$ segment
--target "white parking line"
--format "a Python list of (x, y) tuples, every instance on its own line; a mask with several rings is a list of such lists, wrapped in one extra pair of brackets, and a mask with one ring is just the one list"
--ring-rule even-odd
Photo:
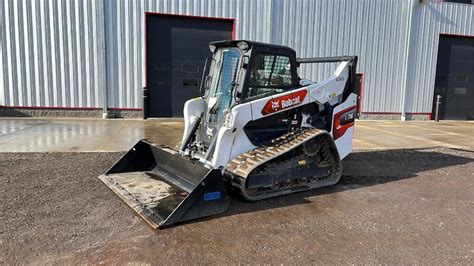
[(397, 133), (372, 127), (365, 125), (361, 125), (359, 124), (358, 126), (367, 128), (368, 129), (377, 131), (392, 135), (398, 136), (400, 137), (414, 139), (416, 140), (428, 142), (434, 144), (438, 146), (442, 146), (452, 148), (463, 149), (464, 147), (459, 146), (450, 144), (445, 142), (438, 141), (421, 138), (408, 135), (404, 134)]

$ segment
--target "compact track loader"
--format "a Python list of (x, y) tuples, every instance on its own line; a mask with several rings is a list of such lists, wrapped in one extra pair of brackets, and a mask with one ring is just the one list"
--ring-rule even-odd
[[(254, 201), (335, 184), (340, 180), (342, 172), (341, 160), (352, 151), (352, 141), (357, 95), (353, 93), (356, 80), (357, 56), (350, 56), (297, 59), (295, 51), (287, 47), (247, 41), (218, 41), (209, 44), (213, 56), (207, 60), (201, 84), (202, 97), (188, 100), (184, 106), (184, 131), (180, 145), (173, 149), (151, 143), (142, 139), (109, 170), (99, 178), (154, 228), (170, 226), (176, 223), (225, 212), (229, 204), (227, 189), (237, 190), (246, 200)], [(297, 73), (297, 67), (301, 64), (339, 62), (332, 76), (326, 80), (317, 82), (301, 79)]]

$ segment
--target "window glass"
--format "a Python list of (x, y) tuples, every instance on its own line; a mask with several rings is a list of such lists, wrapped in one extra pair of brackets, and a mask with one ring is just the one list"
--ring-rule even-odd
[(265, 54), (258, 54), (254, 60), (253, 66), (251, 70), (249, 84), (249, 90), (247, 100), (252, 100), (269, 96), (275, 94), (281, 93), (287, 90), (291, 87), (292, 83), (291, 69), (290, 58), (286, 56)]
[(229, 49), (220, 49), (216, 52), (211, 68), (212, 81), (208, 97), (210, 102), (214, 102), (214, 103), (209, 111), (209, 116), (207, 117), (207, 121), (211, 121), (211, 117), (219, 122), (223, 115), (224, 110), (230, 106), (232, 99), (232, 85), (236, 78), (238, 73), (238, 68), (241, 55), (239, 48), (231, 48)]
[(183, 64), (182, 69), (184, 74), (185, 73), (195, 73), (195, 74), (199, 73), (199, 65), (195, 64)]

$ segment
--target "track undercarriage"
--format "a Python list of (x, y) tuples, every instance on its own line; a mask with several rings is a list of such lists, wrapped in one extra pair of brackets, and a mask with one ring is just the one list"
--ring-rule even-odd
[(338, 153), (332, 138), (326, 131), (312, 128), (306, 128), (293, 131), (273, 140), (269, 145), (260, 147), (240, 155), (229, 162), (226, 173), (226, 178), (247, 200), (254, 201), (263, 199), (336, 184), (341, 177), (342, 169)]

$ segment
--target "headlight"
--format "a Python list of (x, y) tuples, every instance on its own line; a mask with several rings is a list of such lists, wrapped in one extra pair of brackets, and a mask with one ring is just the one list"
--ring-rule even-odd
[(245, 52), (246, 51), (250, 48), (249, 47), (248, 43), (244, 41), (241, 41), (237, 43), (238, 48), (243, 51)]
[(228, 128), (232, 128), (233, 126), (233, 116), (232, 112), (230, 112), (226, 114), (224, 118), (224, 123), (223, 125)]
[(216, 49), (216, 46), (214, 45), (209, 45), (209, 51), (210, 49), (211, 53), (214, 53)]

